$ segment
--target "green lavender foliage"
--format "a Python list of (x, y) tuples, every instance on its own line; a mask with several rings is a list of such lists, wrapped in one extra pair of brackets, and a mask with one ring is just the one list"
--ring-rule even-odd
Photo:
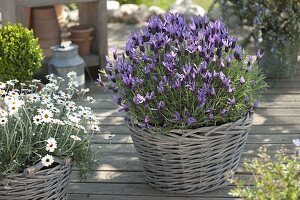
[(35, 73), (40, 69), (43, 59), (42, 49), (40, 47), (37, 40), (34, 36), (32, 31), (24, 27), (20, 24), (6, 24), (0, 28), (0, 81), (5, 81), (14, 79), (18, 79), (19, 81), (23, 82), (27, 80), (31, 80), (34, 73)]

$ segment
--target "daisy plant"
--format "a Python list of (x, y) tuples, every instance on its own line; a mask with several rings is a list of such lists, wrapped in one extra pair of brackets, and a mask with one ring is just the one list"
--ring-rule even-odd
[[(40, 81), (34, 79), (31, 84), (26, 84), (20, 83), (16, 80), (11, 80), (0, 83), (0, 178), (8, 174), (14, 174), (22, 172), (26, 168), (32, 166), (39, 162), (43, 164), (44, 168), (55, 166), (55, 158), (63, 159), (70, 158), (79, 169), (81, 178), (88, 173), (92, 171), (94, 159), (90, 146), (90, 140), (93, 133), (100, 130), (90, 107), (79, 106), (78, 102), (83, 100), (93, 103), (94, 99), (91, 97), (84, 98), (84, 94), (89, 90), (85, 89), (79, 90), (77, 83), (73, 81), (76, 77), (75, 71), (68, 74), (69, 80), (68, 87), (62, 91), (59, 87), (64, 80), (60, 78), (56, 78), (52, 75), (47, 76), (49, 83), (44, 86), (41, 90), (36, 89)], [(81, 94), (79, 99), (74, 97), (79, 93)]]

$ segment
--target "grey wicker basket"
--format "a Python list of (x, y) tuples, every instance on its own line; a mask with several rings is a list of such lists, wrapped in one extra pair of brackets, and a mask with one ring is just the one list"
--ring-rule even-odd
[(23, 173), (12, 175), (7, 175), (4, 179), (0, 181), (0, 199), (3, 200), (67, 200), (67, 192), (68, 184), (72, 167), (71, 159), (67, 159), (63, 161), (55, 157), (56, 166), (52, 168), (46, 169), (42, 169), (42, 164), (40, 163), (32, 167), (25, 169)]
[(232, 123), (229, 123), (214, 127), (204, 127), (196, 129), (182, 130), (173, 130), (167, 133), (158, 134), (150, 133), (147, 129), (143, 129), (128, 120), (127, 125), (132, 131), (131, 135), (136, 149), (138, 153), (140, 163), (146, 176), (146, 179), (149, 184), (159, 190), (175, 193), (201, 193), (215, 190), (224, 187), (227, 183), (224, 176), (229, 171), (235, 171), (239, 162), (244, 145), (249, 131), (252, 125), (253, 117), (249, 112), (246, 116)]

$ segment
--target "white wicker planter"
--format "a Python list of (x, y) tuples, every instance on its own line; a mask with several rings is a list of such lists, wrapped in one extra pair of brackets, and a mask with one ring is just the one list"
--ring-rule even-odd
[(67, 159), (64, 161), (55, 158), (57, 165), (52, 168), (41, 170), (43, 164), (39, 163), (32, 167), (25, 169), (24, 173), (20, 173), (15, 175), (8, 175), (2, 180), (0, 180), (0, 199), (3, 200), (67, 200), (67, 192), (70, 175), (72, 166), (71, 159)]
[(201, 193), (215, 190), (224, 187), (227, 183), (224, 177), (226, 172), (231, 170), (235, 170), (239, 162), (244, 145), (249, 131), (252, 125), (253, 118), (251, 114), (246, 114), (248, 115), (235, 122), (215, 127), (205, 127), (196, 129), (184, 130), (173, 130), (164, 134), (154, 134), (133, 124), (127, 123), (128, 127), (132, 130), (132, 138), (136, 149), (138, 153), (140, 163), (146, 176), (146, 179), (149, 184), (159, 190), (176, 193)]

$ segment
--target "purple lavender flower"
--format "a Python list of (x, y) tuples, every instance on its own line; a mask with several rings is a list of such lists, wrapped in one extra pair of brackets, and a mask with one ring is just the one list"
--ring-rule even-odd
[(220, 60), (220, 65), (222, 69), (226, 66), (225, 65), (222, 58)]
[(249, 96), (246, 96), (244, 101), (247, 105), (250, 99)]
[(203, 108), (206, 102), (206, 96), (208, 92), (208, 89), (205, 83), (204, 85), (198, 92), (197, 98), (198, 98), (199, 103), (199, 107), (202, 108)]
[(253, 109), (254, 111), (258, 108), (259, 102), (258, 100), (255, 100), (253, 104)]
[(146, 115), (144, 119), (145, 127), (146, 128), (148, 129), (149, 127), (150, 119), (148, 115)]
[(157, 85), (157, 90), (161, 93), (165, 92), (164, 91), (164, 82), (160, 81), (158, 87)]
[(227, 67), (230, 67), (232, 60), (231, 61), (231, 56), (229, 55), (226, 56)]
[(221, 115), (226, 116), (228, 114), (229, 110), (226, 108), (224, 109), (222, 109), (221, 114)]
[(209, 108), (211, 109), (208, 109), (205, 111), (208, 115), (208, 117), (211, 121), (213, 119), (214, 115), (214, 109), (213, 108)]
[(146, 100), (142, 95), (138, 94), (137, 95), (133, 97), (133, 101), (135, 105), (136, 103), (136, 105), (144, 103)]
[(237, 60), (240, 62), (242, 58), (242, 51), (240, 46), (238, 45), (236, 45), (235, 48), (234, 56), (236, 59)]
[(240, 84), (244, 85), (243, 84), (245, 83), (245, 79), (242, 75), (240, 79)]
[(210, 94), (213, 96), (217, 95), (216, 94), (215, 88), (212, 86), (211, 85)]
[(250, 56), (248, 58), (247, 66), (249, 67), (251, 65), (253, 58), (254, 57)]
[(205, 73), (207, 68), (207, 63), (208, 62), (204, 61), (200, 64), (200, 67), (201, 73)]
[(180, 113), (177, 111), (176, 111), (173, 116), (174, 116), (174, 121), (177, 121), (178, 122), (182, 120)]
[(163, 101), (159, 101), (158, 105), (157, 106), (158, 111), (160, 111), (165, 108), (165, 102)]
[(118, 112), (122, 112), (123, 111), (128, 112), (129, 110), (129, 108), (127, 104), (123, 105), (118, 111)]
[(112, 95), (112, 99), (118, 104), (121, 105), (122, 99), (120, 95), (118, 94), (114, 95)]
[(102, 86), (104, 86), (101, 75), (99, 73), (98, 76), (97, 82)]
[(221, 71), (219, 74), (222, 84), (222, 85), (228, 89), (232, 87), (230, 85), (231, 80), (225, 76), (225, 74)]
[(187, 120), (187, 122), (188, 126), (192, 126), (193, 124), (197, 122), (197, 120), (195, 118), (191, 117), (190, 116)]
[(150, 102), (154, 97), (155, 95), (153, 90), (151, 93), (147, 92), (145, 96), (145, 100), (146, 102)]
[(189, 76), (192, 69), (192, 67), (190, 65), (186, 64), (182, 67), (182, 68), (184, 75), (184, 79), (187, 79), (188, 75)]
[(113, 54), (113, 57), (116, 61), (117, 57), (117, 49), (118, 48), (114, 47), (110, 49)]
[(235, 97), (230, 98), (232, 99), (228, 98), (228, 105), (232, 107), (234, 107), (236, 103), (236, 101)]
[(190, 81), (189, 82), (187, 85), (187, 88), (194, 93), (196, 89), (196, 84), (194, 80)]
[(258, 50), (256, 55), (258, 60), (262, 58), (264, 54), (260, 49)]

